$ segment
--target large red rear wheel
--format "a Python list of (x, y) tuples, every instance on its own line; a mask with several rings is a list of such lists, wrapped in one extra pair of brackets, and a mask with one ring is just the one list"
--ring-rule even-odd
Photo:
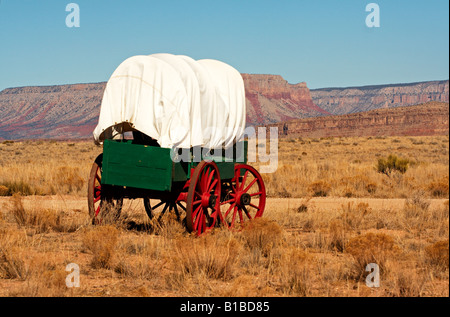
[(123, 198), (113, 199), (108, 193), (107, 186), (101, 185), (102, 167), (102, 162), (103, 154), (100, 154), (95, 160), (92, 166), (88, 183), (88, 210), (93, 224), (100, 224), (105, 217), (116, 219), (120, 216), (123, 203)]
[(245, 164), (239, 164), (235, 166), (235, 175), (228, 187), (227, 193), (224, 193), (221, 203), (221, 210), (225, 225), (232, 229), (240, 229), (245, 222), (262, 216), (264, 211), (266, 200), (266, 192), (263, 180), (261, 176), (256, 169), (249, 165)]
[(211, 229), (216, 225), (220, 212), (221, 182), (218, 167), (214, 162), (201, 161), (195, 168), (190, 180), (186, 203), (186, 227), (189, 232), (195, 232), (199, 235)]

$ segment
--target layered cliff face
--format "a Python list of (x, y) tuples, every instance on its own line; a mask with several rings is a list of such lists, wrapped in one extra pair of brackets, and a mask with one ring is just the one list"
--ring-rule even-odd
[(97, 124), (105, 83), (62, 85), (56, 86), (26, 87), (5, 89), (0, 94), (0, 138), (6, 139), (37, 138), (57, 138), (66, 139), (91, 137), (93, 129)]
[(266, 75), (242, 74), (244, 81), (246, 95), (247, 113), (247, 125), (260, 125), (278, 122), (298, 118), (303, 118), (327, 115), (330, 114), (314, 104), (306, 83), (290, 84), (279, 75)]
[(382, 108), (389, 108), (414, 105), (431, 101), (445, 102), (449, 102), (449, 80), (444, 81), (434, 81), (404, 84), (367, 86), (343, 88), (328, 88), (311, 90), (311, 95), (315, 104), (332, 114), (345, 114), (365, 111)]
[[(349, 137), (372, 136), (411, 136), (434, 135), (449, 135), (449, 103), (430, 102), (424, 104), (386, 109), (380, 109), (357, 113), (316, 118), (303, 119), (299, 119), (273, 125), (277, 127), (280, 135), (286, 135), (290, 137)], [(284, 134), (283, 126), (287, 128), (287, 133)]]

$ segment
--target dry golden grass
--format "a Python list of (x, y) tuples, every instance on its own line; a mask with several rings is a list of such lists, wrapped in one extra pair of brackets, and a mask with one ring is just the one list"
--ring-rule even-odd
[(0, 195), (11, 195), (14, 193), (20, 193), (23, 195), (45, 195), (84, 194), (86, 191), (87, 177), (91, 165), (97, 155), (101, 153), (102, 149), (91, 142), (77, 142), (73, 143), (58, 141), (35, 141), (11, 142), (6, 142), (0, 143)]
[[(301, 138), (295, 139), (285, 138), (279, 140), (279, 164), (276, 173), (262, 175), (268, 188), (268, 195), (272, 197), (300, 197), (315, 196), (393, 198), (408, 198), (412, 192), (423, 190), (428, 198), (444, 198), (449, 196), (448, 184), (449, 166), (449, 136), (435, 136), (423, 137), (393, 137), (325, 138), (321, 139)], [(378, 172), (378, 159), (387, 159), (391, 154), (409, 162), (407, 169), (404, 173), (394, 170), (388, 175)], [(251, 164), (257, 167), (263, 164)]]
[[(178, 223), (169, 224), (172, 230), (154, 229), (151, 224), (127, 229), (126, 222), (144, 223), (143, 209), (125, 207), (124, 218), (115, 225), (90, 226), (87, 219), (78, 222), (75, 230), (63, 231), (54, 226), (51, 217), (44, 218), (47, 230), (36, 230), (36, 224), (19, 225), (11, 213), (4, 208), (0, 225), (0, 282), (1, 296), (448, 296), (448, 227), (441, 223), (448, 220), (448, 205), (445, 200), (434, 201), (426, 207), (432, 215), (424, 225), (404, 228), (404, 222), (411, 218), (404, 211), (411, 202), (404, 201), (403, 208), (379, 209), (372, 203), (344, 204), (335, 203), (336, 209), (318, 208), (318, 201), (312, 199), (307, 202), (307, 211), (297, 212), (302, 200), (269, 201), (265, 215), (237, 232), (218, 229), (207, 235), (196, 238), (186, 233)], [(383, 268), (381, 274), (382, 287), (372, 290), (364, 285), (365, 265), (374, 261)], [(61, 286), (68, 273), (63, 271), (68, 263), (77, 263), (81, 268), (81, 287), (73, 289)], [(12, 209), (18, 197), (3, 198)], [(31, 208), (27, 198), (22, 198), (25, 214)], [(81, 212), (73, 211), (66, 215), (73, 218)], [(44, 203), (41, 208), (35, 206), (35, 211), (46, 210)]]
[[(193, 238), (173, 216), (161, 225), (147, 218), (141, 200), (125, 200), (121, 218), (114, 223), (92, 226), (87, 212), (86, 187), (90, 166), (101, 149), (88, 142), (19, 142), (0, 144), (0, 195), (6, 195), (0, 199), (0, 296), (295, 296), (448, 296), (449, 276), (448, 256), (449, 218), (448, 187), (448, 137), (355, 138), (345, 138), (280, 140), (280, 167), (274, 174), (263, 174), (269, 196), (263, 217), (234, 232), (219, 228), (204, 236)], [(392, 172), (390, 176), (377, 172), (377, 162), (391, 153), (410, 161), (405, 173)], [(381, 266), (380, 288), (369, 288), (365, 283), (365, 264), (374, 262)], [(65, 286), (66, 266), (70, 263), (78, 264), (81, 272), (79, 289)]]
[(82, 246), (84, 251), (89, 251), (92, 255), (91, 266), (94, 268), (101, 268), (110, 269), (112, 266), (112, 262), (115, 255), (115, 251), (119, 233), (118, 229), (116, 227), (109, 225), (100, 225), (88, 229), (84, 234), (82, 238)]

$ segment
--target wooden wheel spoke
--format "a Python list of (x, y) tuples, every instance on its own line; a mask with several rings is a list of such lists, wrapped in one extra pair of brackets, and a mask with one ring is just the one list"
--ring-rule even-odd
[(210, 192), (210, 190), (211, 186), (210, 186), (212, 179), (214, 175), (214, 171), (211, 170), (208, 176), (207, 180), (205, 184), (205, 192)]
[(162, 201), (161, 202), (157, 204), (153, 207), (150, 208), (155, 209), (156, 209), (161, 206), (161, 205), (165, 203), (166, 202)]
[(223, 205), (231, 203), (235, 201), (234, 197), (233, 199), (230, 199), (222, 202), (219, 204)]
[(251, 203), (249, 205), (254, 208), (256, 208), (259, 212), (260, 209), (261, 208)]
[(170, 203), (167, 202), (166, 201), (162, 211), (161, 212), (158, 217), (158, 221), (162, 221), (161, 220), (163, 216), (167, 210), (169, 207), (170, 209)]
[(243, 223), (244, 221), (242, 213), (242, 209), (240, 208), (238, 208), (238, 214), (240, 222)]
[(252, 220), (252, 218), (250, 214), (245, 206), (242, 207), (246, 215), (249, 219), (250, 220)]
[(199, 225), (201, 222), (202, 217), (203, 213), (198, 212), (201, 208), (202, 210), (201, 205), (196, 211), (193, 217), (195, 220), (194, 224), (194, 228), (199, 228)]
[(207, 193), (210, 193), (214, 188), (217, 184), (218, 183), (218, 179), (215, 179), (209, 187), (207, 191)]
[[(196, 212), (193, 216), (194, 217), (192, 217), (194, 221), (193, 228), (194, 232), (196, 229), (197, 228), (199, 228), (200, 221), (201, 217), (201, 213)], [(202, 206), (198, 207), (201, 208), (201, 207)]]
[(198, 233), (202, 233), (205, 232), (206, 228), (206, 224), (205, 215), (204, 213), (201, 214), (200, 225), (200, 231), (199, 229)]
[(243, 193), (246, 193), (249, 189), (252, 185), (253, 187), (253, 185), (257, 180), (257, 178), (253, 179), (251, 183), (243, 190)]
[(234, 181), (235, 179), (235, 184), (234, 188), (232, 185), (232, 189), (233, 187), (235, 192), (240, 187), (239, 183), (240, 175), (240, 169), (236, 169), (235, 172)]
[(238, 207), (235, 205), (233, 209), (232, 220), (231, 222), (232, 226), (234, 225), (237, 211)]
[(229, 208), (225, 214), (225, 219), (227, 217), (232, 208), (234, 208), (235, 204), (231, 204)]
[(186, 210), (185, 206), (184, 206), (180, 203), (182, 202), (177, 202), (177, 205), (183, 209), (185, 212)]
[(194, 212), (193, 215), (194, 218), (198, 216), (199, 213), (202, 208), (201, 204), (200, 206), (197, 207)]
[[(152, 207), (150, 203), (150, 199), (148, 197), (144, 197), (144, 204), (145, 210), (150, 219), (152, 219), (156, 215), (155, 210), (157, 214), (159, 212), (156, 210), (162, 206), (162, 209), (160, 209), (159, 214), (157, 220), (158, 222), (162, 221), (163, 217), (166, 213), (167, 211), (171, 212), (173, 211), (177, 217), (178, 222), (180, 219), (180, 214), (179, 210), (176, 205), (177, 205), (177, 201), (176, 200), (168, 199), (162, 200)], [(184, 208), (181, 204), (180, 206)]]
[(99, 213), (100, 209), (100, 205), (99, 205), (96, 210), (95, 212), (95, 216), (97, 216)]
[(177, 204), (173, 203), (172, 206), (173, 209), (176, 215), (178, 222), (180, 219), (180, 215), (179, 211), (177, 207)]
[(242, 188), (245, 184), (249, 171), (247, 170), (244, 174), (242, 182), (240, 187), (239, 188), (240, 191)]
[(200, 188), (202, 192), (206, 192), (207, 184), (207, 180), (209, 177), (208, 169), (204, 169), (206, 170), (203, 170), (200, 180)]

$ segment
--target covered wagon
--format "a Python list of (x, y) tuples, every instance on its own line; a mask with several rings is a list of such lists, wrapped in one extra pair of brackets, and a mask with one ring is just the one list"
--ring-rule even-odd
[(167, 54), (155, 54), (147, 56), (134, 56), (121, 63), (107, 82), (102, 101), (98, 124), (93, 133), (95, 143), (103, 145), (103, 153), (98, 156), (92, 166), (88, 187), (88, 204), (93, 223), (99, 223), (107, 216), (119, 217), (124, 199), (143, 199), (145, 210), (150, 218), (157, 216), (159, 221), (167, 212), (174, 212), (179, 220), (183, 222), (189, 232), (203, 233), (216, 226), (223, 225), (229, 228), (238, 228), (247, 221), (263, 215), (266, 197), (264, 183), (259, 173), (247, 163), (247, 143), (244, 139), (245, 119), (245, 93), (243, 79), (238, 71), (225, 63), (215, 60), (195, 60), (187, 56)]

